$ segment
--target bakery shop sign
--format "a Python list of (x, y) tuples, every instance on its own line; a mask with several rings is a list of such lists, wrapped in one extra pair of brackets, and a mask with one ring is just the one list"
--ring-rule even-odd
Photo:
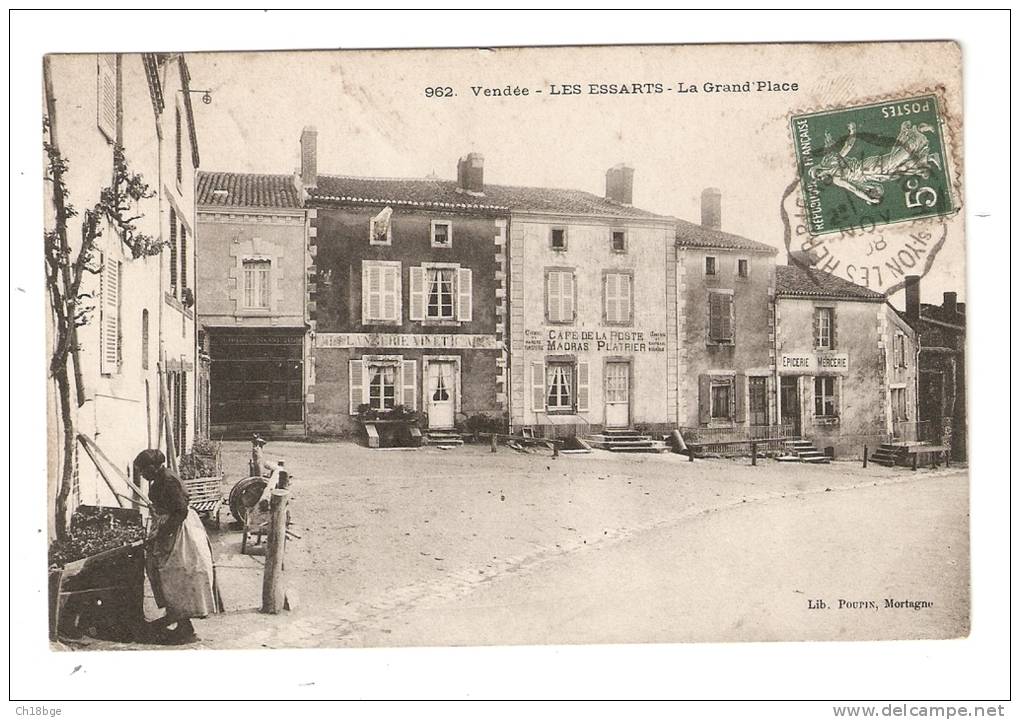
[(784, 353), (780, 356), (779, 369), (780, 374), (802, 374), (806, 375), (829, 374), (846, 374), (848, 370), (848, 355), (844, 353)]

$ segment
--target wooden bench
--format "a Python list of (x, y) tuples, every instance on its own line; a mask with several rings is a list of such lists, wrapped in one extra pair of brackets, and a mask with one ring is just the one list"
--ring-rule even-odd
[(922, 455), (927, 455), (931, 457), (931, 467), (938, 467), (938, 456), (941, 454), (944, 460), (945, 466), (948, 468), (950, 464), (950, 448), (942, 445), (928, 445), (922, 444), (907, 446), (902, 450), (911, 456), (911, 469), (916, 471), (918, 467), (918, 458)]

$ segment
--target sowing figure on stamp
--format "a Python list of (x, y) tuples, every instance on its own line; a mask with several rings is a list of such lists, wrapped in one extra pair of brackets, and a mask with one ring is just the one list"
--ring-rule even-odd
[[(926, 123), (915, 125), (909, 120), (903, 122), (893, 147), (884, 154), (858, 158), (848, 157), (856, 140), (856, 127), (854, 123), (848, 124), (848, 136), (840, 152), (828, 152), (810, 172), (812, 179), (823, 181), (827, 180), (857, 196), (870, 205), (876, 205), (882, 201), (884, 193), (883, 183), (897, 178), (915, 176), (926, 180), (929, 176), (931, 167), (941, 169), (939, 154), (929, 152), (929, 140), (924, 133), (934, 133), (934, 127)], [(826, 148), (831, 148), (836, 144), (827, 131), (825, 137)]]

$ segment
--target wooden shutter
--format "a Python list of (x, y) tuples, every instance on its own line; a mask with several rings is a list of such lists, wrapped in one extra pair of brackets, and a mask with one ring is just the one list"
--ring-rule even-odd
[(533, 362), (531, 366), (532, 372), (532, 408), (535, 413), (544, 412), (546, 408), (545, 401), (545, 394), (546, 390), (545, 381), (545, 370), (544, 363), (540, 362)]
[(116, 77), (116, 56), (111, 54), (98, 55), (97, 62), (97, 125), (110, 142), (116, 142), (117, 112)]
[(561, 273), (562, 282), (561, 285), (561, 316), (563, 321), (571, 322), (575, 319), (574, 286), (574, 276), (572, 272), (565, 271)]
[(426, 312), (426, 271), (424, 267), (415, 267), (413, 266), (409, 268), (410, 275), (409, 279), (410, 293), (410, 319), (413, 321), (424, 321)]
[[(180, 228), (180, 286), (183, 289), (188, 287), (188, 275), (187, 270), (188, 266), (187, 243), (187, 232), (186, 227), (182, 224)], [(263, 302), (266, 302), (267, 295), (263, 297)]]
[(577, 401), (576, 405), (578, 412), (585, 412), (589, 411), (590, 379), (589, 364), (586, 362), (578, 362), (577, 367), (576, 395)]
[(402, 362), (403, 367), (402, 380), (403, 391), (402, 402), (405, 407), (409, 409), (416, 409), (417, 387), (417, 362), (414, 360), (406, 360)]
[(618, 285), (619, 293), (618, 297), (619, 311), (619, 321), (624, 323), (632, 321), (632, 297), (631, 276), (628, 274), (621, 274), (617, 276), (618, 278)]
[(720, 338), (725, 341), (733, 341), (734, 337), (734, 311), (733, 296), (728, 294), (720, 294), (721, 306), (720, 314), (721, 316), (721, 326), (723, 334)]
[(457, 269), (458, 297), (457, 316), (460, 321), (472, 321), (472, 271), (469, 269)]
[(836, 308), (834, 307), (829, 310), (830, 324), (830, 349), (834, 351), (837, 347), (836, 324)]
[(698, 399), (699, 415), (699, 423), (703, 425), (709, 424), (711, 417), (711, 379), (709, 375), (699, 375), (699, 395)]
[(391, 266), (380, 266), (379, 270), (382, 282), (382, 290), (381, 294), (382, 302), (382, 319), (389, 321), (399, 321), (400, 301), (400, 275), (399, 268)]
[(720, 324), (721, 312), (720, 294), (712, 292), (709, 296), (709, 338), (713, 341), (719, 341), (721, 338), (722, 329)]
[(177, 231), (178, 233), (176, 214), (171, 206), (169, 213), (170, 242), (169, 243), (170, 259), (169, 263), (170, 267), (170, 283), (173, 297), (178, 297), (178, 254)]
[(735, 422), (742, 423), (746, 421), (747, 417), (746, 409), (747, 377), (743, 374), (736, 374), (735, 379), (734, 391), (735, 397), (735, 415), (734, 413)]
[(363, 260), (362, 287), (362, 322), (367, 323), (381, 319), (382, 301), (382, 289), (381, 266)]
[(619, 299), (618, 280), (619, 276), (615, 273), (607, 273), (604, 277), (604, 315), (607, 322), (613, 323), (619, 321)]
[(547, 273), (546, 280), (546, 311), (547, 317), (550, 322), (558, 322), (562, 321), (561, 314), (561, 303), (560, 274), (557, 270)]
[(359, 406), (365, 403), (363, 368), (363, 361), (359, 360), (349, 360), (349, 412), (352, 416), (357, 414)]
[(105, 256), (102, 267), (101, 290), (102, 301), (101, 308), (100, 357), (101, 373), (108, 374), (117, 372), (119, 360), (119, 329), (120, 285), (120, 262)]

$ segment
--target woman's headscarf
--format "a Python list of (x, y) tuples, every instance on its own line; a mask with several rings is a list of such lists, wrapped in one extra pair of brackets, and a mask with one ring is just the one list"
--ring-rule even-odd
[(139, 453), (134, 460), (134, 465), (139, 468), (144, 468), (149, 467), (158, 468), (164, 465), (166, 461), (164, 453), (157, 449), (146, 449)]

